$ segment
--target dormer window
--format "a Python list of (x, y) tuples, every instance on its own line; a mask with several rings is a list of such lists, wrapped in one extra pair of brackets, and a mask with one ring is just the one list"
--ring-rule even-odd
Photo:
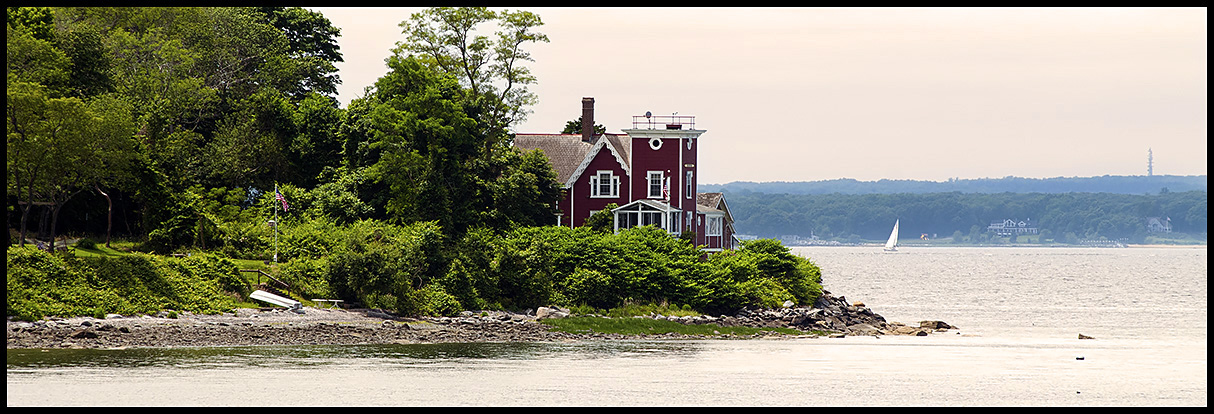
[(615, 176), (612, 170), (599, 170), (594, 176), (590, 177), (591, 197), (598, 198), (619, 198), (619, 177)]

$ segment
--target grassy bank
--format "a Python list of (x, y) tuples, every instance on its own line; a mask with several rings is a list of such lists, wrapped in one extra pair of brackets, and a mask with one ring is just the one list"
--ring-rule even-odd
[(10, 247), (7, 252), (6, 311), (8, 316), (23, 320), (34, 320), (47, 316), (69, 317), (76, 316), (103, 317), (110, 313), (123, 315), (154, 314), (163, 311), (184, 311), (207, 314), (229, 312), (249, 294), (250, 287), (231, 260), (211, 255), (198, 255), (182, 258), (156, 256), (140, 253), (124, 254), (100, 250), (93, 246), (94, 253), (80, 254), (73, 252), (51, 254), (31, 247)]

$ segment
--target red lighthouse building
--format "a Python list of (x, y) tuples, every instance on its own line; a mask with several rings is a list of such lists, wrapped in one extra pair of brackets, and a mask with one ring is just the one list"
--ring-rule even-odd
[(675, 236), (694, 231), (696, 244), (710, 252), (736, 248), (732, 219), (722, 193), (697, 193), (698, 161), (697, 153), (704, 130), (696, 129), (694, 116), (657, 116), (649, 114), (633, 117), (631, 128), (622, 130), (623, 134), (595, 134), (593, 130), (594, 120), (594, 98), (583, 98), (582, 134), (515, 134), (514, 146), (524, 150), (540, 149), (549, 159), (563, 187), (558, 225), (581, 226), (589, 216), (614, 203), (620, 207), (612, 210), (615, 230), (644, 225), (656, 226)]

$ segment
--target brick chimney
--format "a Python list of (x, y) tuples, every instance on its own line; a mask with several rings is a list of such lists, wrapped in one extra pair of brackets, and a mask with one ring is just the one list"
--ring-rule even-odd
[(581, 124), (582, 136), (582, 141), (590, 143), (594, 134), (594, 98), (590, 97), (584, 97), (582, 100), (582, 120)]

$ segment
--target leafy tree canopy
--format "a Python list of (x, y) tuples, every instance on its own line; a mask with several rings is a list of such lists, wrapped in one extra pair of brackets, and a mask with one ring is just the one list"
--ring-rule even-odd
[[(561, 132), (563, 134), (580, 134), (582, 130), (583, 117), (579, 116), (576, 120), (568, 121), (567, 122)], [(595, 124), (593, 127), (594, 134), (603, 134), (606, 132), (606, 128), (600, 124)]]
[[(493, 11), (483, 7), (435, 7), (413, 14), (409, 20), (400, 23), (407, 40), (398, 42), (394, 52), (397, 56), (416, 55), (425, 66), (456, 77), (471, 93), (470, 101), (485, 108), (485, 117), (481, 120), (492, 122), (491, 127), (504, 128), (524, 121), (529, 111), (527, 107), (537, 102), (537, 96), (526, 88), (537, 81), (524, 62), (534, 61), (525, 46), (531, 43), (550, 41), (547, 36), (533, 30), (544, 24), (539, 16), (527, 11)], [(478, 29), (487, 23), (499, 27), (493, 38), (477, 33)]]

